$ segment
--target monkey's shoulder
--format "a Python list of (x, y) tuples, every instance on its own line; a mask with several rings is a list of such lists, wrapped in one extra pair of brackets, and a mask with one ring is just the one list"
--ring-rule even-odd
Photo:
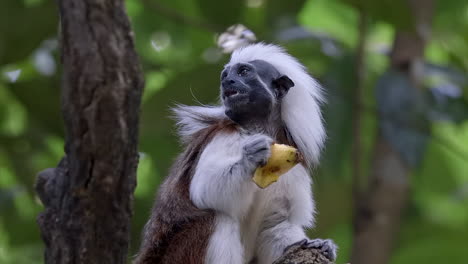
[(202, 133), (202, 131), (214, 126), (220, 127), (219, 126), (220, 123), (227, 123), (229, 119), (227, 117), (224, 112), (224, 107), (220, 106), (191, 106), (179, 105), (172, 109), (178, 130), (178, 133), (183, 143), (188, 143), (198, 134)]

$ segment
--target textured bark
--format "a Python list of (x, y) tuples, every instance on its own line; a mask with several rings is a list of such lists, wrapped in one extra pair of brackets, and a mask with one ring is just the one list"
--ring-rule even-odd
[(125, 12), (123, 0), (58, 0), (61, 22), (61, 57), (63, 65), (62, 106), (66, 130), (65, 156), (56, 169), (49, 169), (40, 173), (36, 181), (36, 190), (46, 209), (38, 217), (42, 237), (46, 245), (45, 256), (45, 263), (125, 263), (129, 241), (133, 194), (136, 183), (138, 120), (143, 81), (138, 59), (134, 49), (133, 37), (128, 18)]
[[(351, 264), (382, 264), (389, 263), (395, 238), (399, 229), (402, 211), (406, 206), (410, 188), (409, 169), (400, 156), (392, 147), (386, 139), (379, 134), (375, 142), (372, 168), (369, 180), (368, 191), (355, 203), (354, 226), (354, 237)], [(421, 70), (425, 45), (429, 37), (431, 20), (435, 3), (431, 0), (407, 0), (414, 18), (414, 29), (409, 32), (397, 31), (390, 58), (392, 69), (402, 72), (411, 80), (414, 90), (420, 85)]]
[(291, 247), (284, 253), (285, 254), (272, 264), (334, 264), (330, 260), (323, 255), (319, 250), (315, 249), (310, 249), (298, 247)]

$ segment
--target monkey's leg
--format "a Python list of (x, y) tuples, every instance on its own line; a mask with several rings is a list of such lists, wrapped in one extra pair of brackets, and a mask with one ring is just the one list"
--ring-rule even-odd
[(261, 264), (273, 263), (278, 258), (282, 255), (286, 248), (291, 245), (306, 238), (305, 232), (301, 226), (293, 224), (288, 221), (288, 212), (287, 207), (277, 208), (277, 211), (265, 217), (260, 227), (260, 231), (257, 240), (257, 247), (256, 254), (258, 259), (258, 263)]
[(260, 264), (264, 264), (271, 263), (283, 255), (288, 248), (295, 247), (299, 247), (303, 249), (317, 249), (321, 251), (323, 255), (332, 261), (336, 260), (336, 254), (337, 246), (329, 239), (312, 239), (307, 238), (301, 226), (291, 224), (286, 220), (268, 229), (262, 230), (259, 237), (260, 244), (257, 252), (259, 261)]
[(316, 248), (325, 252), (332, 258), (334, 257), (336, 248), (330, 240), (310, 240), (305, 234), (304, 229), (313, 226), (314, 203), (312, 197), (310, 177), (307, 170), (303, 166), (298, 165), (289, 172), (281, 177), (279, 181), (266, 189), (263, 194), (261, 207), (264, 211), (259, 234), (257, 238), (257, 255), (260, 264), (269, 264), (281, 256), (286, 248), (300, 241), (305, 240), (310, 248)]
[(210, 239), (207, 251), (205, 264), (210, 264), (244, 264), (244, 248), (241, 242), (240, 233), (240, 227), (239, 222), (231, 217), (221, 213), (216, 214), (216, 224), (214, 233)]

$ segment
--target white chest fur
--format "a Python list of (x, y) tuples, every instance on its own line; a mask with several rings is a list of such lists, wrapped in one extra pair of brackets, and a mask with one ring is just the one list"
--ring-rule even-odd
[(314, 207), (311, 191), (311, 181), (308, 172), (302, 165), (298, 165), (284, 175), (275, 183), (265, 189), (258, 188), (252, 181), (252, 168), (246, 169), (243, 153), (243, 143), (253, 136), (236, 133), (217, 135), (207, 146), (201, 156), (190, 187), (190, 197), (196, 206), (203, 209), (212, 209), (216, 211), (216, 227), (208, 245), (206, 263), (242, 264), (256, 257), (259, 263), (272, 263), (283, 251), (285, 247), (306, 237), (303, 229), (312, 225), (313, 221)]

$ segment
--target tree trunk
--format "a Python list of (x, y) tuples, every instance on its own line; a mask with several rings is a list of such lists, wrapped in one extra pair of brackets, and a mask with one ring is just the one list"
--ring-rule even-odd
[[(379, 133), (374, 148), (373, 163), (367, 192), (355, 203), (354, 226), (354, 237), (351, 264), (382, 264), (389, 263), (393, 246), (394, 239), (399, 229), (402, 211), (406, 206), (410, 189), (409, 168), (400, 155), (382, 134), (382, 126), (379, 124)], [(421, 70), (425, 45), (429, 37), (431, 20), (433, 12), (434, 4), (432, 0), (408, 0), (409, 5), (414, 18), (414, 29), (409, 32), (398, 31), (396, 35), (390, 58), (392, 70), (402, 73), (411, 83), (411, 89), (417, 89), (420, 84)]]
[(125, 263), (129, 243), (133, 193), (136, 183), (138, 123), (141, 95), (144, 84), (138, 59), (134, 49), (133, 36), (125, 10), (123, 0), (58, 0), (61, 21), (61, 59), (63, 64), (62, 107), (66, 130), (65, 155), (56, 169), (49, 169), (40, 173), (36, 181), (36, 190), (45, 207), (45, 211), (39, 215), (38, 222), (45, 245), (45, 263)]
[(391, 255), (393, 239), (398, 230), (401, 212), (406, 203), (409, 188), (407, 167), (389, 144), (380, 136), (378, 136), (374, 152), (373, 166), (370, 177), (369, 191), (355, 205), (354, 234), (354, 240), (351, 263), (356, 264), (381, 264), (388, 263)]
[(354, 85), (352, 103), (353, 103), (352, 126), (352, 146), (351, 150), (352, 160), (352, 188), (353, 200), (355, 201), (359, 200), (364, 189), (364, 184), (365, 182), (363, 176), (361, 162), (362, 164), (362, 133), (361, 129), (362, 123), (362, 112), (361, 105), (362, 107), (365, 79), (366, 67), (365, 63), (366, 59), (366, 42), (368, 31), (368, 19), (365, 10), (359, 8), (358, 13), (359, 13), (358, 32), (358, 40), (354, 62)]

